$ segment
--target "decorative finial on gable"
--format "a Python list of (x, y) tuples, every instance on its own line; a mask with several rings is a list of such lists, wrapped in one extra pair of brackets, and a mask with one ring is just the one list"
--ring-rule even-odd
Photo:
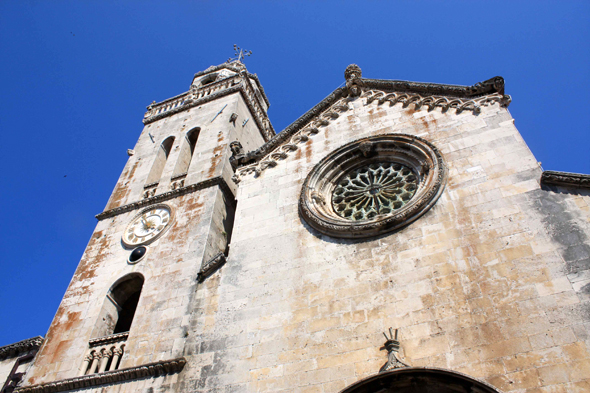
[(388, 352), (388, 359), (386, 364), (380, 368), (380, 373), (398, 368), (411, 367), (405, 363), (398, 359), (396, 355), (400, 348), (400, 342), (397, 340), (398, 336), (398, 329), (395, 329), (395, 338), (393, 332), (393, 330), (390, 326), (389, 331), (389, 338), (385, 332), (383, 333), (386, 339), (384, 347)]
[(362, 71), (360, 67), (358, 65), (354, 64), (350, 64), (345, 70), (345, 78), (347, 81), (353, 79), (361, 78), (362, 76)]
[(362, 77), (362, 72), (360, 67), (356, 64), (352, 64), (347, 67), (345, 71), (346, 86), (349, 95), (355, 97), (360, 95), (362, 91), (361, 87), (363, 86)]

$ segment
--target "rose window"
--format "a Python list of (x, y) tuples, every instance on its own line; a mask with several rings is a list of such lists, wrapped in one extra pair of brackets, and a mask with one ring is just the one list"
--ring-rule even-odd
[(406, 205), (414, 195), (418, 186), (418, 178), (411, 169), (404, 165), (392, 162), (386, 163), (373, 163), (354, 170), (348, 173), (340, 179), (332, 195), (332, 202), (335, 212), (340, 216), (347, 219), (356, 221), (370, 219), (378, 215), (387, 214)]
[(443, 192), (447, 175), (447, 170), (440, 152), (429, 142), (419, 137), (397, 133), (370, 136), (346, 144), (328, 154), (310, 171), (302, 187), (299, 208), (300, 214), (310, 227), (326, 235), (344, 238), (364, 238), (376, 236), (402, 228), (417, 219), (431, 208)]

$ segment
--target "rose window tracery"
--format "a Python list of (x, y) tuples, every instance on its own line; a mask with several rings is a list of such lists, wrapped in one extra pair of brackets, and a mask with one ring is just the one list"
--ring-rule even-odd
[(328, 154), (310, 171), (302, 187), (299, 208), (300, 214), (310, 227), (326, 235), (344, 238), (364, 238), (381, 235), (398, 229), (411, 223), (429, 210), (436, 202), (442, 193), (446, 182), (447, 172), (442, 155), (429, 141), (416, 136), (397, 133), (370, 136), (346, 144)]
[(418, 186), (418, 178), (410, 168), (399, 163), (391, 162), (382, 162), (363, 166), (348, 173), (340, 179), (332, 195), (332, 202), (335, 212), (341, 217), (355, 221), (370, 219), (378, 215), (387, 214), (406, 205), (414, 195)]

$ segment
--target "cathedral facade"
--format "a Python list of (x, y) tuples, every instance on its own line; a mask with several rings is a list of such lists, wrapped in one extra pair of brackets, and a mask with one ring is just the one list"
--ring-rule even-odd
[(499, 76), (468, 87), (363, 78), (360, 67), (351, 64), (344, 73), (347, 82), (277, 135), (267, 115), (269, 103), (258, 78), (238, 60), (197, 72), (188, 92), (149, 106), (143, 120), (145, 126), (110, 197), (42, 345), (15, 391), (25, 393), (78, 391), (91, 392), (574, 392), (590, 391), (590, 176), (543, 170), (520, 135), (507, 108), (512, 98), (504, 93), (504, 80)]

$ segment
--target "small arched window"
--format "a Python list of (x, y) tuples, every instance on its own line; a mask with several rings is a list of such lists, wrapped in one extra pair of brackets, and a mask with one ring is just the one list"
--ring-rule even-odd
[(159, 182), (161, 176), (163, 171), (174, 142), (174, 137), (170, 137), (163, 141), (159, 148), (157, 152), (156, 157), (145, 184), (150, 184), (154, 183)]
[(212, 83), (216, 81), (218, 76), (218, 74), (214, 73), (215, 74), (211, 74), (203, 78), (200, 83), (202, 87), (203, 86), (204, 86)]
[(107, 295), (92, 336), (96, 338), (129, 331), (133, 320), (144, 282), (143, 275), (136, 273), (132, 273), (124, 277), (112, 286)]
[(173, 173), (173, 178), (180, 175), (184, 174), (188, 171), (195, 148), (200, 132), (200, 128), (197, 127), (188, 132), (185, 137), (182, 143), (181, 149), (176, 166)]

